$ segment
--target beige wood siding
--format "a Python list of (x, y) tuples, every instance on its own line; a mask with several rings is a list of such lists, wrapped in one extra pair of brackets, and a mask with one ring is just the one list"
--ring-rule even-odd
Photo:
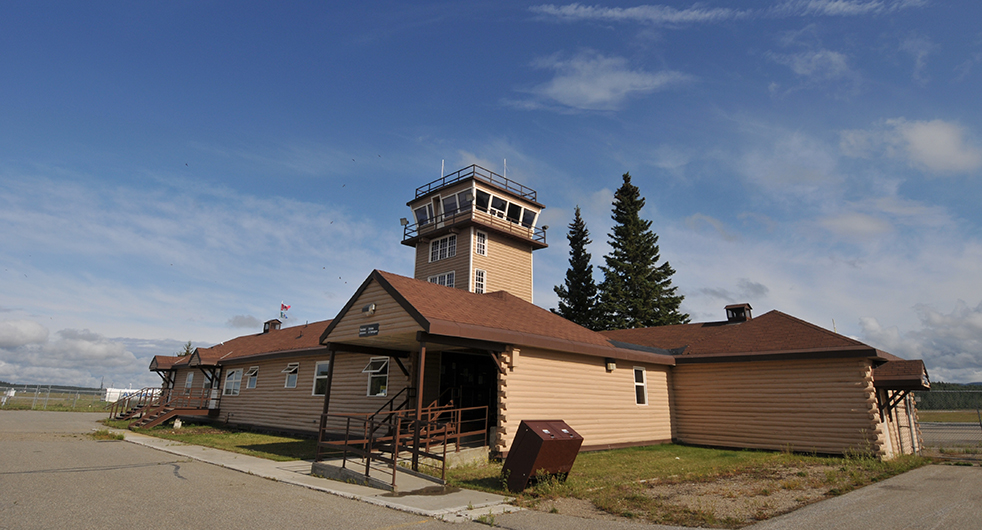
[[(372, 281), (362, 293), (351, 307), (349, 312), (339, 317), (339, 321), (328, 338), (329, 341), (344, 341), (358, 339), (359, 327), (364, 324), (379, 323), (379, 334), (377, 338), (382, 342), (387, 335), (415, 335), (416, 331), (422, 329), (410, 315), (376, 282)], [(363, 307), (370, 303), (376, 303), (376, 309), (375, 314), (367, 318), (361, 312)]]
[(456, 252), (455, 257), (430, 262), (430, 242), (421, 242), (417, 244), (416, 253), (415, 278), (420, 280), (427, 281), (429, 277), (454, 271), (455, 275), (455, 288), (469, 290), (469, 272), (470, 258), (468, 251), (472, 245), (469, 228), (457, 233)]
[[(486, 271), (486, 292), (505, 291), (531, 303), (532, 299), (532, 246), (511, 238), (505, 237), (492, 231), (484, 231), (488, 236), (488, 245), (487, 256), (474, 254), (473, 265), (474, 269), (482, 269)], [(469, 252), (474, 253), (473, 244)], [(473, 276), (469, 281), (473, 282)]]
[[(220, 420), (235, 424), (312, 433), (317, 432), (325, 397), (313, 394), (315, 365), (318, 361), (329, 361), (329, 354), (325, 352), (324, 356), (286, 358), (225, 366), (225, 370), (243, 369), (243, 375), (252, 366), (259, 366), (259, 375), (255, 389), (247, 389), (247, 378), (243, 377), (240, 393), (236, 396), (221, 396)], [(372, 356), (340, 352), (336, 354), (330, 409), (330, 414), (373, 413), (408, 385), (408, 379), (391, 359), (386, 396), (367, 396), (368, 384), (368, 375), (362, 372)], [(286, 374), (281, 372), (291, 362), (300, 362), (296, 388), (285, 388)]]
[(871, 450), (879, 452), (880, 425), (872, 388), (869, 360), (826, 360), (764, 361), (728, 363), (683, 364), (673, 368), (673, 408), (677, 441), (690, 444), (830, 453)]
[[(506, 356), (506, 360), (514, 358), (515, 367), (501, 377), (504, 384), (499, 386), (499, 398), (502, 402), (498, 423), (499, 451), (507, 451), (522, 420), (562, 419), (584, 438), (583, 448), (597, 449), (609, 446), (670, 441), (672, 433), (668, 389), (668, 366), (619, 363), (613, 372), (607, 372), (602, 358), (532, 349), (521, 349), (518, 356)], [(644, 367), (646, 371), (648, 405), (638, 405), (636, 401), (633, 366)]]

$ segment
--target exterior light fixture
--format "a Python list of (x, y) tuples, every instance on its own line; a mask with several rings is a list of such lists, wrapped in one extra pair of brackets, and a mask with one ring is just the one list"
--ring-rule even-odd
[(376, 308), (376, 304), (374, 303), (369, 303), (362, 308), (362, 313), (366, 316), (370, 316), (375, 314)]
[(607, 372), (611, 372), (615, 370), (616, 368), (616, 363), (615, 359), (611, 358), (606, 358), (605, 361), (606, 368)]
[(410, 223), (409, 222), (407, 218), (400, 218), (400, 224), (405, 227), (406, 226)]

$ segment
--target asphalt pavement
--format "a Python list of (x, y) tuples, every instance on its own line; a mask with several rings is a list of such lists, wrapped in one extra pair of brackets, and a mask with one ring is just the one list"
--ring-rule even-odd
[[(0, 530), (56, 527), (113, 529), (186, 527), (235, 528), (306, 526), (361, 529), (430, 528), (488, 528), (472, 520), (479, 518), (511, 530), (676, 529), (672, 527), (620, 521), (605, 521), (516, 509), (502, 496), (466, 490), (448, 490), (434, 495), (432, 488), (413, 490), (411, 484), (396, 495), (362, 486), (310, 476), (310, 462), (276, 462), (124, 432), (127, 441), (95, 441), (84, 434), (104, 427), (96, 422), (105, 415), (30, 411), (0, 411)], [(860, 528), (867, 529), (976, 529), (982, 526), (982, 468), (931, 465), (755, 525), (752, 530)]]

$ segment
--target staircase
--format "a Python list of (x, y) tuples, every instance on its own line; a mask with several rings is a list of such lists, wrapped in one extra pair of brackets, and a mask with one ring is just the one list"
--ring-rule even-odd
[[(149, 428), (154, 427), (178, 416), (204, 416), (210, 414), (213, 389), (208, 388), (198, 389), (167, 389), (152, 399), (146, 399), (119, 413), (116, 419), (137, 419), (128, 426), (132, 428)], [(214, 404), (217, 408), (217, 395)]]

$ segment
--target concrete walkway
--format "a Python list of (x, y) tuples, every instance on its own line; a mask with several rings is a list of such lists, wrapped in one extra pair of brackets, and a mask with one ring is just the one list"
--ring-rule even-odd
[(308, 460), (278, 462), (201, 446), (191, 445), (123, 430), (112, 430), (125, 436), (126, 441), (169, 453), (274, 480), (419, 515), (439, 518), (446, 521), (467, 521), (490, 515), (495, 516), (520, 509), (508, 504), (511, 498), (489, 493), (457, 488), (446, 488), (407, 474), (399, 474), (400, 493), (392, 493), (361, 485), (312, 476), (310, 472), (312, 462)]

